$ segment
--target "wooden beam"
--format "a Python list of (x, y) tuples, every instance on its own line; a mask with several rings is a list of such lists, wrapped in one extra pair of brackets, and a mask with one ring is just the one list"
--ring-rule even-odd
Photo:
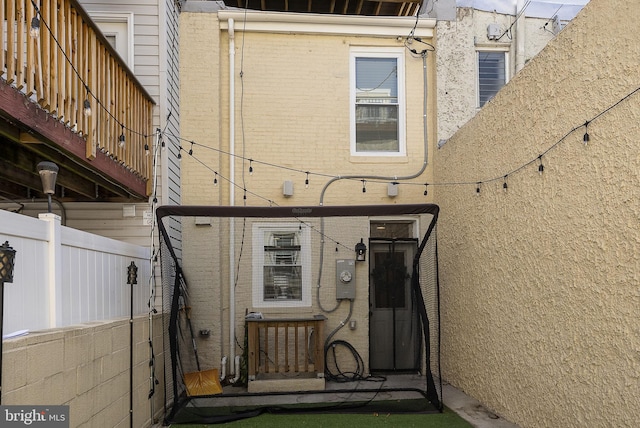
[[(34, 152), (27, 150), (17, 150), (15, 145), (9, 144), (2, 144), (0, 147), (0, 176), (4, 176), (7, 181), (27, 186), (33, 189), (40, 190), (42, 186), (39, 175), (37, 171), (37, 165), (44, 157)], [(60, 156), (58, 159), (54, 158), (52, 160), (60, 167), (57, 180), (57, 184), (89, 198), (95, 198), (95, 185), (92, 181), (78, 175), (69, 170), (66, 166), (70, 161)], [(52, 157), (47, 155), (46, 160)]]
[(0, 81), (0, 116), (7, 118), (11, 122), (23, 128), (32, 130), (32, 133), (59, 152), (75, 158), (75, 162), (90, 170), (98, 172), (100, 176), (108, 177), (111, 181), (117, 183), (119, 188), (136, 197), (146, 198), (146, 180), (128, 171), (121, 165), (111, 159), (103, 153), (98, 152), (93, 160), (87, 160), (85, 150), (86, 141), (74, 133), (67, 127), (52, 117), (44, 110), (34, 103), (25, 98), (21, 93), (5, 83)]

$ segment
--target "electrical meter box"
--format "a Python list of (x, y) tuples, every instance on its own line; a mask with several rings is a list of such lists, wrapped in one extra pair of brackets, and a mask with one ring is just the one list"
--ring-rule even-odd
[(355, 259), (346, 260), (341, 259), (336, 261), (336, 300), (346, 299), (355, 300)]

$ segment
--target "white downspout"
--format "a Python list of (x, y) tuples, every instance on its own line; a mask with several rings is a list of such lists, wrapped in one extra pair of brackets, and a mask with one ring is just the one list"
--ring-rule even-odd
[(525, 46), (526, 28), (525, 30), (526, 22), (525, 15), (523, 10), (524, 6), (524, 0), (517, 0), (516, 11), (516, 16), (522, 14), (516, 24), (516, 56), (515, 73), (519, 72), (525, 65)]
[[(234, 206), (235, 191), (234, 187), (235, 175), (235, 86), (234, 82), (235, 76), (235, 40), (234, 21), (231, 17), (228, 21), (229, 51), (229, 150), (230, 154), (229, 159), (229, 166), (230, 170), (229, 177), (229, 206)], [(235, 280), (234, 276), (235, 270), (235, 251), (234, 247), (235, 241), (235, 222), (233, 217), (230, 218), (229, 239), (229, 330), (230, 360), (235, 361)]]

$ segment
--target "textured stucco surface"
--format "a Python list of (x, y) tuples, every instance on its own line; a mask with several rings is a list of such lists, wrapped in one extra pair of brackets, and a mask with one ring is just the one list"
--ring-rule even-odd
[[(436, 187), (436, 201), (441, 207), (438, 239), (440, 252), (443, 319), (443, 377), (493, 410), (523, 427), (561, 426), (566, 427), (633, 427), (640, 419), (640, 323), (640, 199), (640, 159), (638, 141), (640, 117), (640, 91), (604, 112), (638, 87), (640, 36), (638, 29), (639, 8), (633, 0), (592, 0), (579, 15), (490, 102), (434, 155), (436, 183), (461, 183)], [(583, 144), (584, 122), (589, 121), (589, 144)], [(476, 196), (476, 182), (482, 182), (480, 196)], [(542, 175), (537, 171), (540, 160), (545, 167)], [(502, 191), (505, 175), (509, 190)]]
[[(496, 49), (506, 51), (508, 60), (508, 79), (516, 74), (516, 61), (518, 38), (523, 37), (524, 50), (522, 59), (525, 63), (535, 56), (555, 35), (545, 27), (547, 20), (537, 18), (521, 17), (518, 22), (524, 21), (524, 31), (517, 33), (515, 23), (512, 27), (515, 16), (477, 10), (472, 8), (457, 8), (456, 21), (439, 21), (437, 25), (437, 48), (436, 53), (437, 74), (438, 140), (447, 139), (478, 112), (477, 77), (477, 49), (486, 50)], [(488, 40), (486, 27), (490, 24), (498, 24), (505, 34), (497, 40)]]

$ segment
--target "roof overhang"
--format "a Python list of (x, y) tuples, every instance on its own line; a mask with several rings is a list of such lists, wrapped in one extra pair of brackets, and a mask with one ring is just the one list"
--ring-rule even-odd
[(340, 15), (301, 13), (291, 13), (262, 11), (218, 10), (221, 30), (229, 30), (229, 20), (233, 20), (234, 31), (274, 33), (307, 34), (343, 35), (389, 37), (405, 37), (413, 30), (413, 35), (417, 37), (433, 37), (436, 23), (436, 19), (428, 18), (381, 16)]

